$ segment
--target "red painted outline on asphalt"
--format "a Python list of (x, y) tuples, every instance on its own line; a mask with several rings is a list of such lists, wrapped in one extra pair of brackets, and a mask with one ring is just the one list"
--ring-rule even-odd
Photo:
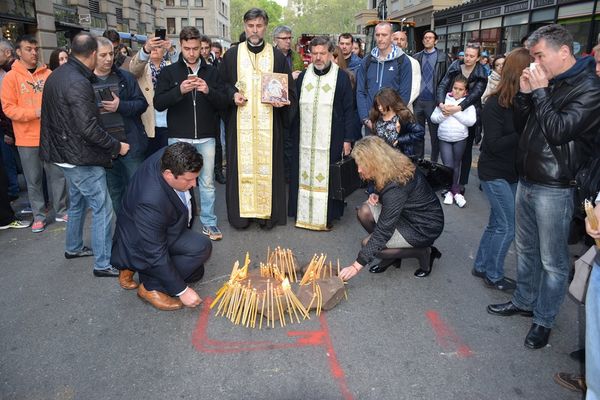
[(425, 314), (430, 323), (433, 330), (436, 336), (436, 340), (440, 346), (446, 351), (455, 351), (459, 358), (465, 358), (470, 357), (474, 354), (471, 350), (453, 330), (450, 326), (445, 323), (437, 312), (433, 310), (428, 310)]
[(213, 354), (227, 354), (257, 351), (263, 351), (307, 347), (319, 347), (324, 349), (328, 359), (329, 369), (341, 392), (344, 400), (353, 400), (353, 397), (348, 388), (345, 378), (345, 373), (338, 360), (335, 352), (329, 331), (328, 325), (324, 314), (319, 315), (320, 330), (306, 331), (290, 331), (287, 333), (288, 337), (296, 339), (292, 342), (286, 343), (281, 343), (266, 341), (222, 341), (209, 338), (207, 333), (210, 315), (210, 309), (209, 305), (213, 300), (210, 298), (205, 298), (203, 302), (201, 313), (195, 330), (192, 335), (192, 344), (198, 351)]

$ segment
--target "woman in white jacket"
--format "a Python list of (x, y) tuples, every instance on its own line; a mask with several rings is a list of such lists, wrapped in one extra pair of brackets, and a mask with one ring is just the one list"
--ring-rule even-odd
[[(444, 115), (439, 106), (435, 109), (431, 117), (431, 121), (439, 125), (438, 129), (439, 149), (443, 164), (453, 169), (453, 182), (450, 191), (446, 193), (444, 200), (444, 204), (451, 205), (454, 201), (461, 208), (466, 205), (466, 201), (460, 190), (461, 188), (459, 183), (461, 171), (461, 162), (466, 146), (466, 140), (468, 136), (468, 128), (474, 125), (477, 119), (475, 107), (470, 106), (464, 110), (450, 115)], [(464, 76), (458, 75), (453, 82), (452, 91), (446, 95), (445, 104), (457, 105), (461, 103), (467, 94), (467, 89), (468, 81)]]

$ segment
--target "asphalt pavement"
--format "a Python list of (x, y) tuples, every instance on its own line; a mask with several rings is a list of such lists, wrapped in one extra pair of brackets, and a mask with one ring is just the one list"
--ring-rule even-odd
[[(209, 300), (226, 280), (236, 259), (241, 261), (248, 250), (253, 265), (265, 259), (267, 247), (281, 246), (292, 249), (300, 262), (307, 263), (314, 253), (323, 253), (347, 266), (355, 259), (364, 232), (355, 218), (355, 207), (367, 198), (361, 189), (349, 197), (345, 215), (330, 232), (316, 232), (295, 228), (292, 220), (267, 232), (254, 225), (241, 232), (227, 225), (223, 185), (218, 185), (216, 210), (225, 239), (215, 243), (204, 279), (193, 286), (204, 300), (202, 307), (171, 312), (159, 312), (136, 297), (135, 291), (122, 290), (114, 278), (93, 278), (91, 259), (64, 259), (65, 223), (51, 223), (43, 233), (33, 234), (29, 229), (0, 231), (0, 399), (267, 399), (272, 400), (313, 399), (457, 399), (581, 399), (581, 395), (559, 387), (551, 378), (558, 371), (579, 372), (581, 366), (567, 355), (582, 344), (582, 309), (570, 298), (565, 299), (546, 349), (529, 350), (522, 345), (531, 323), (531, 318), (491, 316), (485, 310), (487, 304), (508, 301), (510, 295), (483, 287), (483, 282), (470, 274), (482, 231), (488, 217), (488, 206), (473, 170), (466, 194), (467, 207), (444, 206), (446, 226), (436, 245), (443, 254), (428, 278), (414, 278), (417, 260), (405, 260), (400, 269), (391, 268), (379, 275), (364, 270), (347, 285), (348, 297), (332, 310), (298, 324), (259, 330), (237, 326), (208, 309)], [(506, 276), (515, 277), (515, 253), (512, 247), (506, 261)]]

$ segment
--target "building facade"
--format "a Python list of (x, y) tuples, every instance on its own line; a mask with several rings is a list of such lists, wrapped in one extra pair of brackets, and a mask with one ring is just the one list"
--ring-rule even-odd
[(569, 0), (474, 0), (464, 4), (434, 13), (435, 30), (439, 37), (438, 48), (445, 49), (454, 54), (463, 49), (467, 43), (478, 43), (491, 55), (505, 53), (521, 45), (521, 41), (537, 28), (554, 23), (564, 25), (574, 36), (574, 55), (582, 55), (590, 52), (592, 48), (598, 41), (600, 13), (597, 0), (589, 1)]
[(146, 41), (148, 35), (152, 35), (156, 27), (167, 28), (168, 36), (174, 44), (178, 44), (178, 33), (182, 26), (195, 25), (205, 34), (227, 46), (231, 43), (229, 37), (229, 0), (0, 0), (0, 36), (13, 41), (21, 34), (35, 34), (42, 50), (41, 62), (48, 62), (49, 54), (57, 47), (69, 46), (70, 38), (84, 29), (100, 36), (107, 29), (112, 28), (119, 32), (124, 43), (136, 50)]
[(357, 28), (357, 32), (362, 32), (362, 30), (369, 21), (378, 19), (378, 14), (377, 10), (382, 6), (381, 2), (386, 1), (387, 19), (401, 20), (404, 19), (408, 22), (415, 22), (414, 36), (416, 39), (415, 47), (417, 51), (422, 49), (422, 44), (420, 39), (425, 31), (433, 28), (433, 14), (438, 11), (463, 3), (463, 0), (367, 0), (367, 9), (362, 10), (355, 15), (355, 21)]
[(230, 36), (230, 5), (229, 0), (166, 0), (164, 9), (165, 25), (168, 37), (172, 39), (174, 43), (178, 43), (178, 34), (182, 27), (187, 26), (196, 26), (201, 33), (211, 38), (212, 41), (220, 42), (225, 47), (229, 47), (231, 43)]

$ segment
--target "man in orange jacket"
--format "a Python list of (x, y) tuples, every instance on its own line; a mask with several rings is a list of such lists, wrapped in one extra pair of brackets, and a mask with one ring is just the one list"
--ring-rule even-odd
[(43, 191), (43, 172), (45, 171), (51, 193), (54, 211), (54, 217), (57, 222), (67, 222), (66, 205), (67, 196), (65, 178), (59, 167), (51, 163), (41, 161), (39, 155), (42, 92), (46, 81), (51, 72), (46, 66), (38, 66), (39, 50), (35, 37), (30, 35), (23, 35), (16, 40), (16, 52), (19, 58), (13, 65), (11, 70), (4, 78), (0, 95), (3, 111), (12, 121), (16, 144), (21, 160), (23, 170), (27, 184), (28, 196), (32, 208), (34, 220), (32, 226), (32, 232), (42, 232), (45, 228), (47, 221)]

